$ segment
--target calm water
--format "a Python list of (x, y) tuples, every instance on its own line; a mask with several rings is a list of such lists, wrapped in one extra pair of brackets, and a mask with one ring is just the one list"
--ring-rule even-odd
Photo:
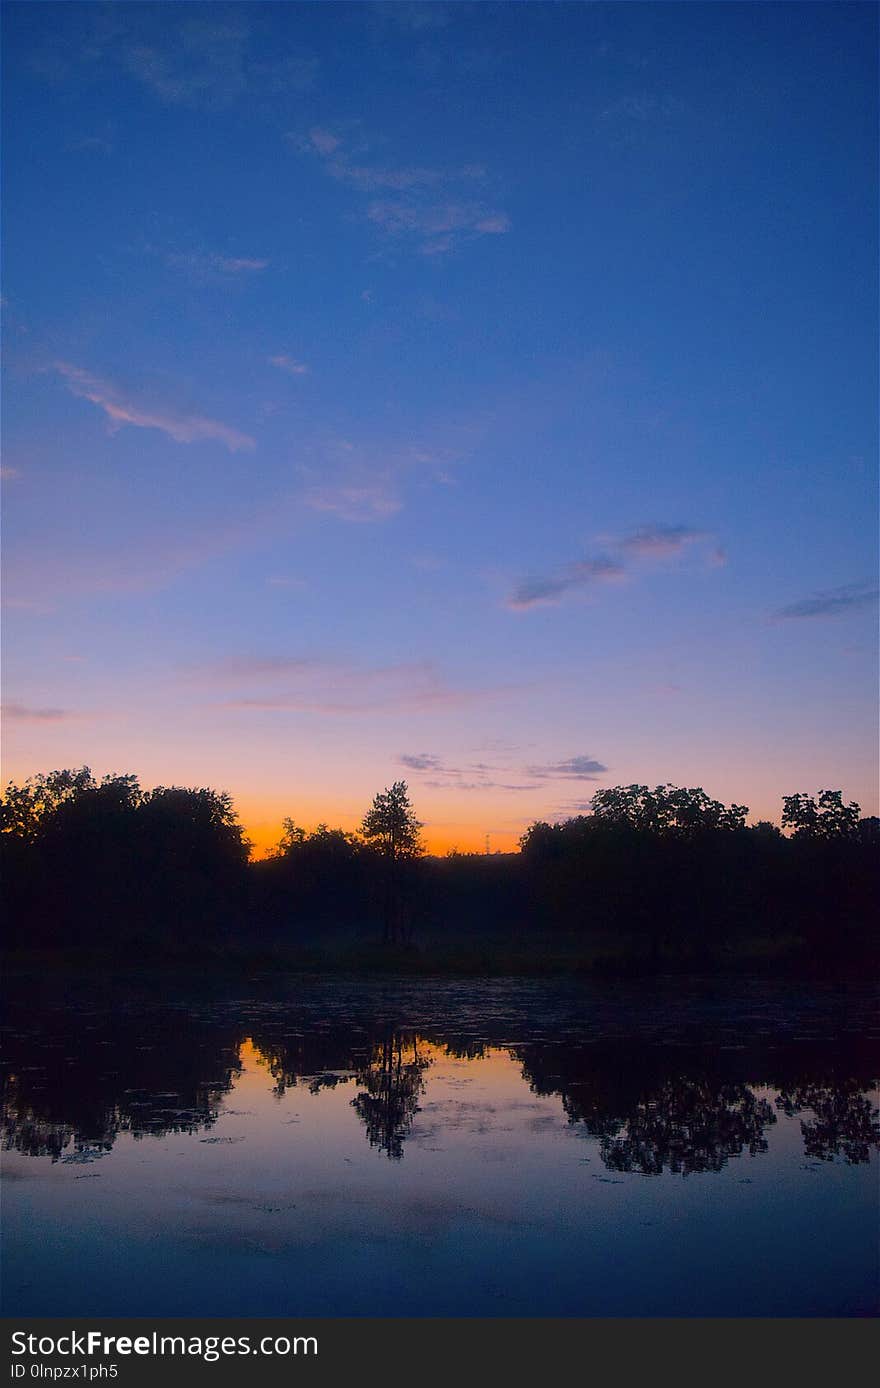
[(388, 983), (249, 980), (235, 984), (176, 985), (166, 978), (155, 983), (15, 983), (4, 1044), (3, 1309), (7, 1315), (833, 1315), (875, 1313), (878, 1289), (877, 1081), (880, 1047), (875, 1000), (867, 990), (739, 984), (564, 985), (516, 981)]

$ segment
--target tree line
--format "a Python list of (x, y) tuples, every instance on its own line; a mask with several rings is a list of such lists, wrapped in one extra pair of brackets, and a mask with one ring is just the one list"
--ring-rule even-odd
[(702, 788), (632, 785), (598, 790), (588, 812), (556, 823), (535, 822), (524, 832), (517, 854), (427, 856), (406, 782), (399, 781), (377, 794), (355, 833), (321, 824), (309, 832), (288, 818), (273, 854), (255, 863), (229, 794), (206, 788), (160, 787), (144, 791), (133, 774), (96, 777), (87, 767), (48, 772), (8, 786), (0, 801), (0, 822), (6, 941), (14, 949), (112, 950), (143, 958), (205, 947), (310, 945), (348, 934), (396, 950), (455, 934), (517, 944), (527, 954), (555, 942), (604, 941), (610, 958), (626, 957), (654, 970), (678, 963), (717, 962), (741, 949), (744, 940), (764, 940), (771, 953), (785, 947), (819, 969), (840, 960), (856, 968), (874, 960), (880, 823), (834, 789), (784, 796), (780, 828), (766, 820), (747, 826), (747, 806), (714, 801)]

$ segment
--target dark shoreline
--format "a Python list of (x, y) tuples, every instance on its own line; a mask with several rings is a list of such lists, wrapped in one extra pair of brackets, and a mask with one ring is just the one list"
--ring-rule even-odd
[(16, 977), (91, 973), (188, 976), (195, 973), (238, 978), (260, 975), (323, 977), (483, 979), (517, 978), (606, 980), (709, 981), (757, 980), (773, 982), (862, 983), (880, 980), (872, 968), (842, 960), (837, 968), (826, 958), (811, 959), (804, 950), (793, 949), (783, 954), (745, 954), (721, 959), (708, 955), (672, 956), (659, 959), (627, 954), (610, 955), (574, 949), (547, 950), (537, 954), (475, 947), (447, 951), (414, 947), (362, 947), (333, 949), (257, 948), (196, 948), (168, 953), (113, 951), (18, 951), (5, 953), (0, 961), (8, 984)]

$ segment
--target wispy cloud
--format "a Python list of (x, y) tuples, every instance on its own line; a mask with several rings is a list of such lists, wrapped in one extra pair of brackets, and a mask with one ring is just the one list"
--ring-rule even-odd
[(325, 436), (302, 445), (305, 459), (296, 466), (302, 481), (301, 501), (310, 509), (332, 515), (343, 521), (355, 523), (382, 522), (402, 510), (404, 490), (408, 480), (439, 482), (445, 480), (447, 467), (459, 459), (461, 450), (445, 442), (430, 446), (417, 443), (363, 443), (341, 436)]
[(284, 354), (278, 354), (268, 358), (269, 363), (285, 373), (296, 377), (308, 374), (310, 370), (309, 365)]
[(452, 685), (431, 662), (407, 662), (371, 667), (338, 660), (294, 656), (234, 658), (196, 672), (205, 681), (236, 685), (240, 692), (222, 702), (231, 709), (287, 713), (311, 713), (330, 716), (373, 714), (426, 713), (467, 706), (500, 696), (505, 690), (500, 687), (460, 687)]
[[(138, 536), (84, 523), (80, 533), (69, 536), (70, 543), (48, 553), (31, 548), (8, 564), (3, 605), (40, 615), (84, 594), (101, 593), (128, 594), (158, 591), (204, 564), (238, 549), (264, 547), (268, 536), (288, 534), (291, 511), (275, 502), (270, 506), (239, 511), (227, 521), (209, 520), (201, 528), (185, 517), (168, 518), (160, 533), (150, 531)], [(13, 596), (8, 591), (13, 582), (18, 590)]]
[(326, 158), (332, 156), (341, 146), (343, 142), (341, 137), (330, 131), (320, 127), (313, 127), (308, 134), (307, 140), (314, 150)]
[(261, 273), (269, 267), (270, 260), (258, 257), (229, 255), (203, 249), (186, 251), (168, 251), (163, 254), (164, 261), (171, 268), (183, 271), (201, 284), (230, 282), (236, 279)]
[(243, 273), (258, 272), (267, 268), (270, 262), (265, 259), (239, 257), (217, 256), (215, 262), (220, 270), (226, 273), (236, 274)]
[(514, 610), (525, 610), (536, 606), (557, 604), (570, 590), (586, 587), (597, 582), (611, 582), (620, 580), (625, 575), (625, 568), (621, 563), (607, 558), (577, 561), (552, 575), (534, 576), (523, 579), (508, 598), (507, 606)]
[(220, 442), (231, 452), (248, 451), (255, 449), (255, 439), (217, 420), (199, 415), (178, 412), (168, 408), (146, 407), (134, 400), (115, 385), (69, 363), (56, 362), (54, 368), (64, 379), (71, 393), (92, 403), (102, 410), (111, 421), (111, 427), (118, 428), (124, 425), (159, 430), (178, 442), (186, 444), (208, 440)]
[(428, 3), (420, 3), (416, 0), (377, 0), (371, 8), (374, 14), (404, 31), (419, 34), (446, 27), (452, 20), (452, 7), (441, 0), (432, 0)]
[(409, 753), (399, 755), (398, 762), (411, 772), (421, 777), (425, 786), (470, 791), (494, 789), (515, 792), (543, 791), (546, 782), (597, 780), (608, 768), (596, 760), (586, 755), (575, 756), (556, 763), (518, 767), (497, 762), (470, 762), (460, 765), (450, 764), (438, 755), (429, 753)]
[(308, 585), (306, 580), (300, 578), (284, 576), (273, 576), (266, 579), (267, 586), (279, 588), (284, 588), (294, 590), (304, 590)]
[(686, 106), (680, 99), (669, 94), (656, 94), (642, 91), (625, 94), (602, 109), (599, 116), (600, 121), (626, 125), (656, 123), (665, 121), (684, 112)]
[[(435, 168), (414, 166), (390, 167), (351, 164), (341, 157), (329, 158), (325, 166), (327, 173), (339, 181), (347, 183), (365, 193), (387, 190), (402, 192), (416, 188), (432, 187), (448, 181), (451, 176), (442, 170)], [(326, 143), (326, 132), (320, 132), (321, 143)]]
[(772, 615), (778, 621), (838, 616), (870, 607), (877, 602), (879, 589), (876, 585), (867, 583), (855, 583), (820, 592), (781, 608)]
[(608, 771), (608, 767), (588, 755), (578, 755), (556, 763), (532, 766), (527, 767), (528, 774), (535, 778), (549, 780), (595, 780)]
[(473, 197), (473, 187), (487, 181), (486, 169), (477, 162), (449, 168), (420, 164), (394, 165), (364, 162), (362, 156), (367, 146), (359, 137), (353, 149), (351, 139), (337, 131), (316, 125), (303, 137), (295, 134), (289, 137), (299, 151), (319, 157), (327, 175), (366, 196), (384, 192), (396, 196), (373, 198), (365, 207), (366, 218), (386, 236), (413, 245), (426, 256), (442, 255), (464, 240), (505, 234), (510, 228), (509, 216), (482, 197)]
[(620, 549), (627, 553), (640, 557), (651, 557), (666, 558), (679, 555), (690, 545), (708, 537), (705, 531), (684, 525), (651, 524), (643, 526), (618, 541)]
[(413, 771), (430, 771), (435, 772), (442, 769), (441, 759), (437, 756), (429, 754), (402, 754), (399, 758), (400, 764)]
[(291, 656), (271, 656), (253, 657), (245, 656), (228, 658), (208, 667), (207, 674), (212, 678), (219, 678), (247, 679), (282, 676), (327, 675), (334, 670), (347, 668), (334, 662), (311, 657)]
[(124, 67), (160, 100), (168, 105), (225, 106), (243, 95), (246, 88), (244, 61), (248, 35), (247, 25), (233, 22), (214, 22), (196, 19), (187, 23), (173, 25), (174, 42), (124, 41), (121, 51)]
[(207, 17), (196, 17), (184, 10), (185, 18), (163, 16), (162, 25), (141, 36), (131, 32), (123, 36), (115, 49), (125, 70), (164, 104), (221, 110), (247, 96), (276, 91), (307, 91), (313, 86), (317, 69), (316, 59), (303, 52), (289, 52), (267, 62), (254, 56), (250, 27), (239, 11), (231, 18), (212, 10)]
[(364, 475), (359, 479), (355, 476), (333, 483), (312, 486), (306, 489), (303, 495), (304, 502), (312, 510), (329, 513), (343, 520), (356, 523), (367, 523), (387, 519), (401, 510), (403, 504), (391, 475), (387, 472), (382, 474)]
[(11, 721), (38, 723), (54, 723), (74, 720), (82, 716), (61, 708), (43, 707), (34, 707), (12, 702), (2, 704), (2, 711), (3, 717)]
[(307, 51), (288, 44), (268, 58), (261, 42), (259, 20), (253, 29), (242, 6), (171, 6), (160, 9), (149, 5), (101, 6), (90, 6), (65, 29), (63, 17), (31, 57), (32, 71), (56, 85), (107, 76), (108, 70), (123, 73), (165, 106), (219, 111), (247, 98), (252, 105), (273, 98), (308, 91), (314, 84), (318, 69), (317, 59)]
[(65, 147), (68, 151), (76, 153), (95, 153), (109, 156), (115, 153), (116, 145), (115, 140), (108, 135), (85, 135), (78, 137), (72, 137), (67, 143)]
[(427, 788), (468, 792), (492, 790), (525, 791), (537, 788), (534, 783), (518, 784), (497, 779), (500, 775), (509, 774), (497, 767), (485, 762), (471, 762), (460, 765), (449, 764), (441, 757), (435, 754), (421, 753), (417, 754), (401, 754), (398, 758), (399, 763), (419, 778), (422, 785)]
[(419, 241), (418, 249), (423, 255), (430, 256), (447, 253), (463, 237), (503, 234), (509, 230), (510, 222), (505, 214), (492, 212), (479, 202), (446, 201), (430, 203), (398, 198), (372, 201), (367, 209), (367, 218), (391, 237), (411, 236)]
[(654, 523), (644, 525), (623, 536), (600, 536), (600, 540), (620, 557), (610, 558), (606, 556), (574, 562), (549, 574), (530, 576), (520, 581), (507, 599), (507, 606), (514, 610), (558, 604), (570, 591), (587, 587), (597, 582), (619, 581), (634, 573), (632, 565), (638, 567), (654, 561), (667, 562), (678, 558), (695, 546), (702, 560), (715, 568), (726, 563), (726, 555), (711, 532), (687, 525)]

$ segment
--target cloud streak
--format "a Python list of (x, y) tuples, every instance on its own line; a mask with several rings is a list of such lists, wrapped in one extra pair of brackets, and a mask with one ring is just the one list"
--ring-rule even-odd
[(307, 460), (297, 465), (302, 481), (301, 501), (308, 508), (350, 523), (382, 522), (397, 514), (403, 508), (403, 493), (407, 480), (415, 477), (440, 482), (448, 479), (443, 470), (459, 457), (457, 450), (444, 447), (424, 447), (409, 443), (402, 446), (391, 444), (380, 447), (372, 443), (363, 445), (346, 438), (336, 436), (318, 439), (302, 448)]
[(773, 620), (782, 621), (839, 616), (873, 606), (878, 601), (878, 586), (865, 583), (855, 583), (816, 593), (809, 597), (778, 609), (773, 615)]
[(257, 274), (267, 269), (271, 263), (268, 259), (254, 257), (232, 256), (204, 250), (170, 251), (164, 254), (165, 263), (172, 268), (185, 271), (199, 281), (204, 282), (230, 280), (239, 277)]
[[(407, 662), (367, 668), (345, 661), (295, 656), (233, 658), (201, 671), (203, 679), (237, 685), (241, 692), (223, 701), (223, 707), (245, 711), (318, 714), (328, 716), (350, 716), (372, 714), (426, 713), (471, 705), (502, 695), (503, 687), (464, 688), (451, 685), (431, 662)], [(254, 684), (262, 687), (252, 692)]]
[(66, 29), (62, 18), (32, 55), (31, 66), (36, 73), (54, 85), (113, 77), (119, 72), (142, 86), (156, 100), (169, 107), (219, 111), (245, 99), (253, 106), (313, 87), (319, 63), (311, 53), (288, 44), (268, 58), (261, 40), (261, 24), (252, 27), (241, 6), (170, 6), (160, 11), (149, 5), (110, 6), (89, 6), (86, 16), (77, 18)]
[(529, 576), (519, 581), (505, 602), (511, 610), (525, 610), (539, 606), (556, 605), (570, 592), (588, 587), (598, 582), (620, 581), (629, 576), (632, 564), (643, 565), (653, 561), (666, 562), (680, 558), (692, 547), (701, 546), (707, 564), (718, 567), (726, 562), (726, 556), (710, 532), (682, 524), (676, 525), (655, 523), (642, 526), (623, 537), (600, 537), (619, 557), (604, 556), (577, 561), (548, 574)]
[(71, 393), (90, 402), (102, 410), (111, 421), (111, 428), (116, 429), (124, 425), (159, 430), (177, 442), (187, 444), (205, 441), (218, 441), (231, 452), (252, 451), (256, 445), (253, 438), (217, 420), (204, 416), (177, 412), (167, 408), (144, 407), (114, 385), (80, 368), (66, 362), (56, 362), (53, 369), (62, 377)]
[(278, 354), (268, 358), (269, 363), (287, 374), (297, 377), (308, 374), (310, 369), (307, 364), (292, 358), (285, 354)]
[(367, 523), (384, 520), (394, 515), (402, 509), (402, 501), (397, 493), (393, 480), (387, 473), (308, 487), (303, 495), (303, 501), (310, 509), (331, 514), (342, 520), (355, 523)]
[(247, 97), (274, 91), (307, 91), (313, 86), (318, 62), (308, 54), (292, 52), (271, 61), (261, 61), (252, 54), (250, 28), (239, 12), (232, 18), (210, 11), (205, 15), (193, 15), (184, 8), (184, 18), (163, 16), (161, 25), (139, 33), (133, 22), (112, 51), (128, 74), (148, 89), (155, 98), (167, 105), (219, 110)]
[[(423, 784), (427, 787), (470, 791), (496, 789), (514, 792), (541, 791), (547, 781), (594, 781), (609, 769), (595, 759), (585, 755), (574, 756), (556, 763), (528, 766), (517, 770), (484, 762), (470, 763), (461, 766), (449, 765), (440, 756), (429, 753), (409, 753), (398, 756), (399, 763), (410, 771), (425, 778)], [(518, 776), (519, 780), (511, 781), (511, 776)]]
[(533, 576), (523, 579), (516, 587), (507, 600), (507, 606), (513, 610), (523, 610), (542, 605), (555, 605), (571, 590), (587, 587), (597, 582), (612, 582), (622, 579), (626, 571), (622, 563), (606, 558), (575, 562), (553, 575)]
[(548, 780), (596, 780), (610, 768), (587, 755), (578, 755), (557, 763), (529, 766), (527, 770), (529, 775), (536, 778)]
[(11, 721), (43, 724), (72, 721), (82, 716), (60, 708), (45, 707), (41, 708), (29, 706), (13, 702), (7, 702), (2, 705), (2, 711), (3, 717)]
[[(508, 215), (481, 197), (473, 197), (472, 189), (486, 180), (486, 170), (477, 163), (450, 168), (421, 165), (394, 166), (356, 161), (344, 135), (316, 125), (305, 138), (293, 135), (289, 137), (300, 152), (318, 157), (327, 175), (371, 199), (365, 207), (365, 218), (388, 238), (412, 245), (424, 256), (443, 255), (465, 240), (502, 235), (511, 228)], [(394, 196), (374, 197), (375, 193)]]
[(673, 525), (654, 524), (641, 527), (618, 541), (620, 549), (627, 553), (642, 558), (666, 558), (678, 556), (690, 545), (707, 538), (707, 532), (684, 525)]

